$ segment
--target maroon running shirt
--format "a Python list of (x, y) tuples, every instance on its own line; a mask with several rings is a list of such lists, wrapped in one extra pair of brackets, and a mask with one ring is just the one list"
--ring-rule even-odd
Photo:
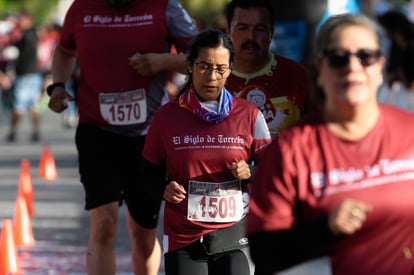
[[(259, 110), (252, 104), (242, 99), (233, 97), (234, 106), (227, 118), (216, 124), (208, 123), (200, 119), (190, 111), (179, 106), (178, 102), (170, 102), (163, 106), (156, 114), (149, 130), (143, 152), (143, 156), (152, 163), (166, 166), (169, 179), (175, 181), (184, 186), (187, 192), (186, 198), (182, 202), (175, 204), (166, 202), (164, 216), (164, 252), (175, 250), (184, 247), (197, 240), (203, 235), (216, 229), (230, 226), (235, 222), (223, 222), (219, 223), (195, 221), (186, 219), (188, 212), (188, 199), (189, 195), (188, 186), (189, 181), (210, 182), (224, 182), (236, 180), (230, 171), (231, 163), (243, 160), (247, 162), (251, 159), (258, 163), (260, 156), (271, 140), (269, 132), (265, 121)], [(248, 195), (243, 191), (243, 217), (247, 209)], [(218, 209), (223, 208), (219, 204)]]
[[(198, 32), (197, 28), (190, 17), (177, 0), (161, 0), (153, 1), (147, 0), (133, 1), (127, 8), (119, 9), (110, 6), (106, 1), (86, 0), (76, 0), (69, 9), (66, 16), (59, 43), (64, 50), (78, 57), (81, 70), (81, 78), (77, 93), (80, 117), (80, 122), (92, 123), (98, 125), (113, 126), (114, 131), (122, 131), (121, 128), (126, 128), (130, 135), (144, 135), (156, 109), (158, 109), (166, 98), (165, 84), (167, 79), (167, 72), (163, 72), (151, 77), (143, 77), (138, 75), (129, 64), (129, 58), (136, 53), (160, 53), (169, 52), (172, 43), (179, 52), (186, 52), (192, 39)], [(126, 102), (135, 102), (127, 106)], [(145, 94), (145, 101), (141, 100)]]
[(333, 274), (412, 274), (414, 267), (413, 255), (414, 247), (414, 129), (413, 125), (414, 115), (389, 106), (382, 105), (380, 118), (375, 128), (363, 138), (354, 142), (342, 140), (329, 132), (325, 124), (319, 116), (312, 116), (299, 125), (282, 132), (267, 149), (253, 181), (247, 227), (248, 235), (257, 232), (269, 232), (291, 228), (293, 221), (306, 221), (331, 212), (345, 198), (351, 198), (365, 202), (372, 206), (372, 211), (368, 213), (367, 218), (361, 230), (339, 242), (330, 256)]
[(258, 72), (251, 74), (242, 74), (234, 69), (226, 82), (226, 88), (235, 95), (248, 100), (259, 108), (262, 112), (268, 124), (272, 137), (302, 117), (305, 111), (305, 106), (308, 95), (308, 78), (306, 68), (301, 64), (289, 59), (276, 55), (272, 54), (268, 64)]

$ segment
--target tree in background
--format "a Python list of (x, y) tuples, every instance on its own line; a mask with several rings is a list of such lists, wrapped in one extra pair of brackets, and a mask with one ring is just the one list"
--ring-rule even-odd
[(49, 20), (49, 15), (51, 11), (55, 8), (59, 0), (0, 0), (0, 11), (5, 12), (17, 12), (20, 10), (24, 10), (32, 15), (36, 23), (40, 23)]
[[(231, 0), (179, 0), (182, 4), (197, 21), (204, 27), (216, 27), (221, 28), (221, 24), (223, 24), (223, 12), (225, 5)], [(50, 16), (51, 12), (57, 7), (59, 0), (0, 0), (0, 11), (15, 12), (24, 9), (33, 15), (36, 23), (46, 22), (51, 19)], [(411, 1), (409, 0), (384, 0), (396, 8), (405, 6)], [(370, 6), (381, 0), (359, 0), (361, 5)]]

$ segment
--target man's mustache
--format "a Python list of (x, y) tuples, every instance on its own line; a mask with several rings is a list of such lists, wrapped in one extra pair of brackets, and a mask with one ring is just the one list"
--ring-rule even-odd
[(241, 49), (250, 48), (255, 48), (257, 50), (261, 49), (260, 48), (258, 44), (252, 41), (248, 41), (244, 43), (243, 43), (241, 47)]

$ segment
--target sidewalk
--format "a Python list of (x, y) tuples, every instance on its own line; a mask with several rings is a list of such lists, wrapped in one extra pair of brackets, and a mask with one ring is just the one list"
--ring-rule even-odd
[[(60, 115), (47, 110), (42, 115), (40, 142), (34, 144), (30, 140), (30, 127), (28, 114), (23, 117), (15, 143), (6, 143), (6, 139), (8, 122), (5, 116), (0, 117), (0, 227), (3, 219), (13, 219), (21, 160), (29, 159), (34, 192), (34, 214), (31, 219), (34, 237), (36, 242), (34, 246), (29, 248), (18, 247), (19, 261), (23, 274), (38, 275), (76, 275), (85, 274), (85, 253), (89, 226), (88, 213), (84, 209), (84, 194), (79, 179), (77, 167), (77, 154), (74, 142), (75, 128), (63, 128)], [(131, 264), (129, 239), (126, 226), (125, 207), (123, 206), (120, 212), (120, 218), (116, 248), (117, 274), (122, 275), (133, 274)], [(49, 181), (39, 177), (38, 173), (39, 161), (44, 145), (48, 145), (55, 160), (58, 176), (56, 180)], [(164, 274), (162, 266), (159, 275)]]

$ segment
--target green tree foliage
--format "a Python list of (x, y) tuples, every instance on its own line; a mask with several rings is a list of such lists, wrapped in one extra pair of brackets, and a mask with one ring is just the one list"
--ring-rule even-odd
[(36, 23), (46, 22), (50, 13), (56, 6), (59, 0), (0, 0), (0, 10), (2, 13), (9, 12), (13, 13), (22, 10), (29, 12), (34, 18)]
[(217, 26), (223, 18), (224, 14), (223, 13), (225, 5), (231, 0), (179, 0), (182, 5), (187, 9), (192, 17), (205, 28), (208, 27), (217, 27)]
[[(215, 27), (219, 24), (223, 24), (223, 12), (225, 5), (231, 0), (179, 0), (185, 8), (189, 11), (190, 15), (202, 25), (202, 27)], [(26, 10), (33, 15), (37, 23), (44, 22), (48, 20), (50, 12), (55, 8), (59, 1), (60, 0), (0, 0), (0, 12), (16, 12), (22, 9)], [(388, 0), (386, 1), (396, 6), (409, 3), (411, 0)], [(378, 0), (361, 0), (361, 2), (375, 2)]]

